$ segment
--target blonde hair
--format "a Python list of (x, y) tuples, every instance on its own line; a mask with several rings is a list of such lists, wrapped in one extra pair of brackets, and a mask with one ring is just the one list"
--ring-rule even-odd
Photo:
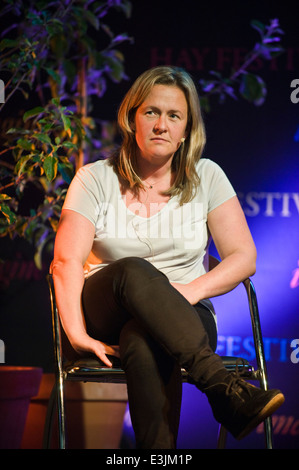
[(188, 106), (188, 118), (186, 132), (186, 139), (175, 154), (172, 163), (172, 169), (176, 175), (173, 185), (164, 194), (171, 196), (180, 196), (180, 204), (188, 202), (194, 197), (199, 180), (196, 170), (196, 165), (202, 154), (206, 140), (204, 125), (201, 113), (198, 95), (194, 82), (187, 72), (179, 68), (167, 66), (158, 66), (147, 71), (139, 76), (125, 96), (119, 109), (118, 122), (123, 138), (122, 144), (117, 157), (113, 159), (113, 165), (122, 182), (137, 193), (144, 185), (135, 171), (136, 166), (137, 146), (133, 128), (136, 110), (144, 101), (155, 85), (176, 86), (184, 92)]

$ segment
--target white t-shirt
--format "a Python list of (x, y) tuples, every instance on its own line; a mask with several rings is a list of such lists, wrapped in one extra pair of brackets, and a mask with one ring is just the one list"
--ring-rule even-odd
[(178, 197), (171, 198), (158, 212), (147, 218), (135, 214), (138, 203), (134, 203), (134, 207), (127, 207), (120, 190), (118, 178), (108, 160), (100, 160), (94, 163), (88, 164), (79, 169), (70, 185), (63, 208), (78, 212), (92, 222), (95, 227), (95, 236), (91, 252), (84, 267), (84, 272), (86, 277), (114, 261), (129, 256), (136, 256), (146, 259), (166, 275), (171, 282), (188, 283), (206, 272), (203, 263), (208, 240), (207, 214), (221, 204), (236, 194), (233, 188), (222, 169), (214, 162), (208, 159), (201, 159), (197, 165), (200, 182), (196, 196), (190, 202), (180, 206)]

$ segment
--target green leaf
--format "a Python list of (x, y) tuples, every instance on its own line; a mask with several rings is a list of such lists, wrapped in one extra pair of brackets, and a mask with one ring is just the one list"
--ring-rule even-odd
[(71, 142), (67, 141), (66, 141), (62, 143), (61, 146), (66, 148), (73, 149), (77, 149), (77, 145)]
[(60, 103), (60, 98), (54, 97), (56, 98), (52, 98), (52, 100), (51, 100), (53, 104), (57, 107), (59, 107)]
[(32, 150), (33, 148), (33, 144), (28, 140), (23, 138), (19, 138), (17, 141), (17, 145), (23, 149), (26, 150)]
[(5, 200), (9, 200), (12, 198), (6, 194), (0, 194), (0, 201), (3, 200), (1, 201)]
[(46, 121), (42, 122), (41, 121), (43, 120), (39, 120), (39, 124), (44, 124), (43, 129), (44, 133), (50, 131), (54, 126), (54, 122), (48, 123), (45, 124)]
[(18, 176), (20, 176), (21, 173), (23, 173), (25, 166), (26, 168), (26, 163), (31, 159), (31, 155), (25, 155), (18, 159), (17, 163), (15, 167), (15, 170)]
[(4, 203), (0, 203), (0, 210), (5, 217), (7, 221), (10, 225), (14, 223), (16, 219), (16, 214), (13, 212), (11, 210), (8, 205)]
[(58, 73), (54, 72), (56, 71), (49, 67), (45, 68), (45, 69), (47, 72), (56, 83), (61, 84), (61, 78)]
[(1, 39), (0, 46), (0, 51), (2, 51), (6, 48), (18, 47), (20, 45), (18, 41), (19, 40), (14, 40), (6, 38), (2, 40)]
[(50, 137), (46, 134), (34, 134), (34, 136), (33, 137), (43, 143), (51, 145), (51, 141)]
[(43, 20), (42, 19), (38, 14), (31, 12), (30, 11), (27, 15), (27, 17), (30, 21), (31, 19), (32, 24), (37, 25), (41, 25), (43, 24)]
[(74, 171), (73, 166), (71, 163), (63, 164), (64, 163), (59, 163), (58, 166), (59, 171), (62, 176), (64, 181), (68, 184), (70, 183), (74, 175)]
[(262, 78), (256, 75), (249, 73), (245, 73), (247, 74), (243, 74), (239, 90), (241, 95), (247, 100), (258, 106), (264, 103), (267, 91), (266, 86)]
[(107, 72), (112, 80), (116, 82), (120, 82), (123, 77), (123, 66), (122, 62), (117, 56), (116, 51), (113, 51), (113, 53), (110, 53), (106, 58), (107, 63), (109, 67), (109, 71)]
[(260, 33), (262, 36), (265, 31), (265, 25), (259, 21), (257, 20), (252, 20), (251, 23), (250, 23), (253, 28), (260, 32)]
[(42, 113), (43, 111), (44, 113), (44, 108), (40, 106), (33, 108), (24, 113), (23, 117), (23, 121), (25, 122), (30, 118), (37, 115)]
[(49, 156), (46, 157), (43, 164), (43, 168), (45, 172), (47, 179), (51, 182), (56, 177), (57, 173), (58, 161), (57, 157), (54, 157), (49, 155)]
[(71, 60), (65, 59), (63, 62), (62, 67), (63, 65), (63, 69), (70, 83), (73, 83), (75, 77), (77, 72), (76, 68), (74, 64)]
[(70, 118), (65, 115), (62, 112), (61, 116), (63, 123), (63, 124), (65, 131), (68, 131), (69, 130), (71, 126), (71, 122)]
[(208, 97), (204, 96), (200, 96), (200, 103), (201, 107), (204, 112), (209, 113), (211, 108), (210, 105), (210, 103)]
[(91, 12), (87, 10), (84, 10), (84, 15), (89, 23), (97, 30), (99, 30), (100, 23), (99, 22), (98, 18)]
[(50, 36), (57, 35), (55, 34), (63, 33), (63, 22), (59, 20), (56, 18), (50, 18), (50, 21), (47, 23), (46, 28)]

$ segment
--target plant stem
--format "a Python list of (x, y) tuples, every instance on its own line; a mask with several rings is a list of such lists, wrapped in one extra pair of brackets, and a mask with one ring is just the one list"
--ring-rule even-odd
[[(86, 78), (86, 60), (83, 56), (78, 62), (79, 71), (78, 76), (78, 89), (77, 110), (78, 114), (83, 124), (83, 126), (86, 121), (87, 113), (87, 101)], [(86, 146), (84, 139), (80, 147), (78, 155), (76, 158), (76, 170), (77, 170), (84, 165)]]

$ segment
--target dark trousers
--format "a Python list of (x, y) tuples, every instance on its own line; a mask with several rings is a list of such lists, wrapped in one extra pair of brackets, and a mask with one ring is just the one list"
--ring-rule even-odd
[(185, 368), (199, 389), (203, 389), (215, 373), (224, 368), (219, 356), (214, 353), (216, 347), (217, 337), (215, 322), (210, 311), (200, 303), (193, 307), (170, 283), (166, 276), (155, 268), (152, 264), (140, 258), (128, 257), (115, 262), (97, 272), (85, 281), (82, 296), (82, 302), (88, 334), (93, 337), (109, 344), (119, 344), (121, 362), (126, 374), (130, 412), (137, 447), (151, 449), (158, 448), (175, 449), (179, 423), (182, 389), (180, 367)]

